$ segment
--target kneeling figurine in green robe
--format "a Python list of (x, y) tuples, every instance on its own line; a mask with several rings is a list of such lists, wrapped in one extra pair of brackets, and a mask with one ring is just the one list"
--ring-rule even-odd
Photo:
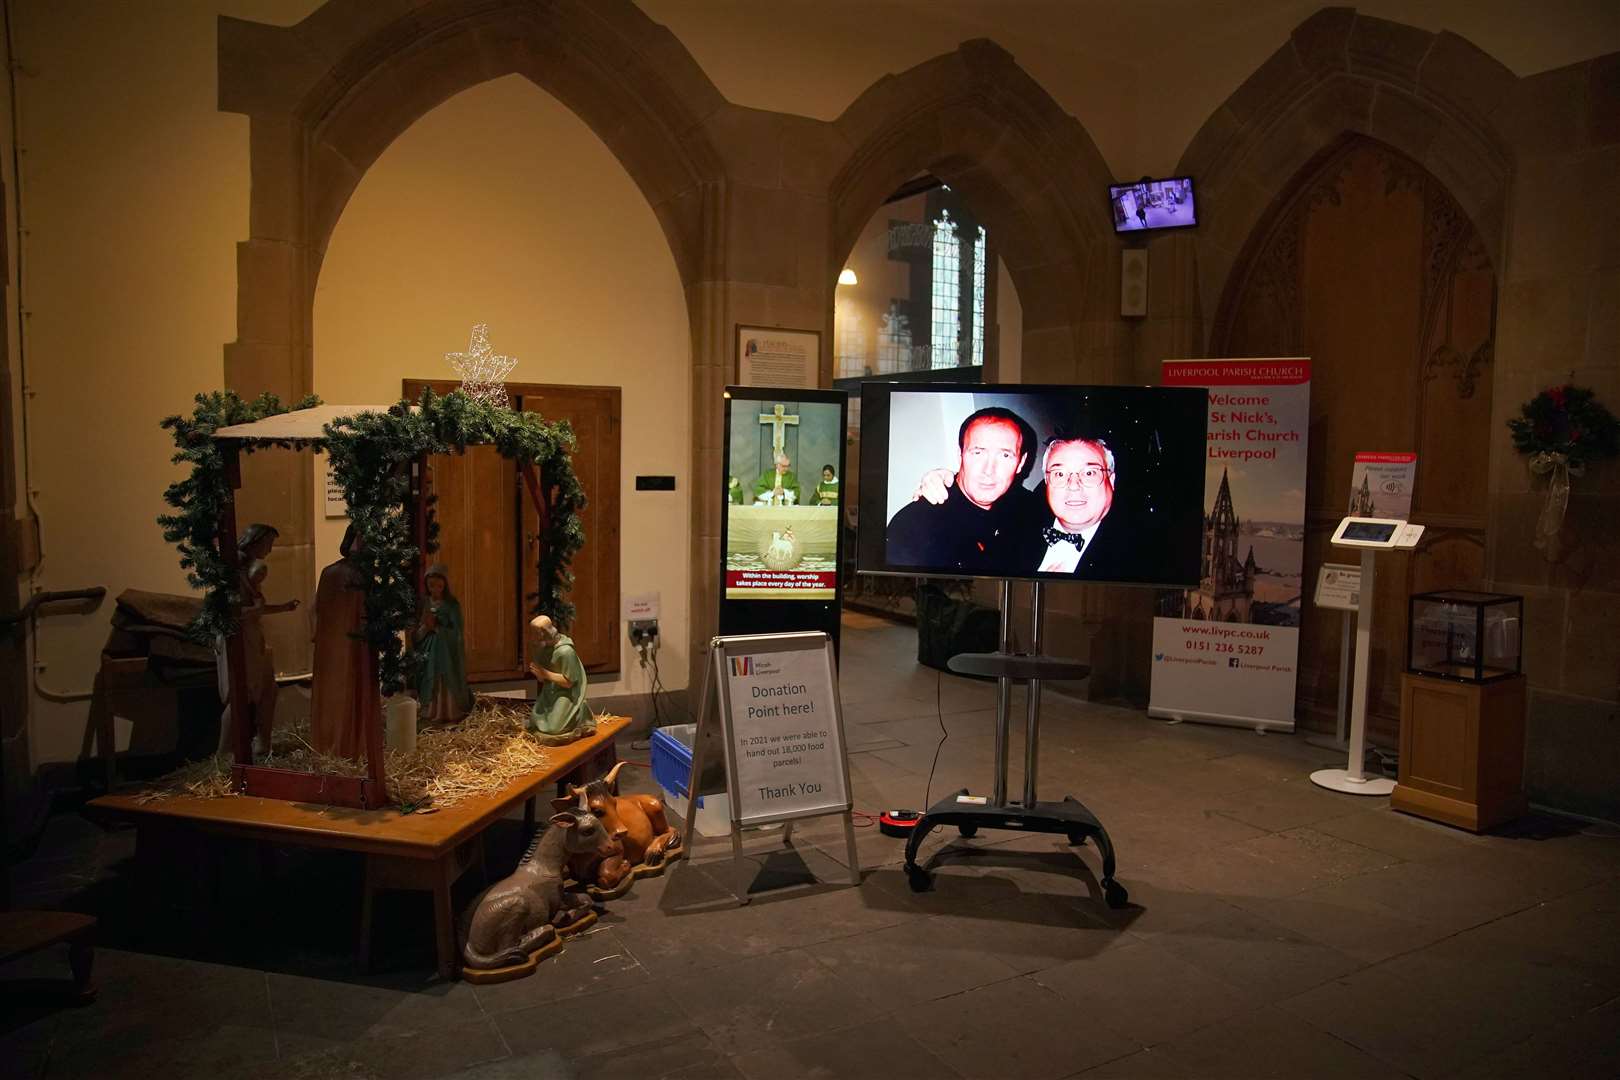
[(527, 670), (538, 680), (539, 686), (528, 725), (539, 741), (551, 745), (565, 744), (595, 732), (597, 726), (586, 702), (587, 677), (569, 636), (558, 631), (549, 616), (541, 615), (530, 621), (533, 649)]

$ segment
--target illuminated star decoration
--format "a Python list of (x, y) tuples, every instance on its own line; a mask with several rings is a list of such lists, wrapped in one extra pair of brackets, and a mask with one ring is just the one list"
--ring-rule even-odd
[(490, 344), (487, 324), (477, 324), (472, 329), (468, 351), (446, 353), (446, 359), (452, 368), (463, 377), (461, 389), (470, 397), (493, 407), (509, 408), (509, 401), (505, 386), (506, 377), (516, 365), (518, 358), (495, 354)]

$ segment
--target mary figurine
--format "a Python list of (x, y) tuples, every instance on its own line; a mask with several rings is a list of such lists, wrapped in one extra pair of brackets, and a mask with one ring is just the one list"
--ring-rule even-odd
[(437, 564), (430, 567), (425, 576), (426, 595), (422, 599), (420, 621), (416, 631), (416, 643), (423, 656), (423, 665), (418, 685), (423, 717), (429, 723), (444, 724), (457, 722), (466, 716), (473, 708), (473, 696), (466, 679), (462, 609), (449, 587), (446, 567)]

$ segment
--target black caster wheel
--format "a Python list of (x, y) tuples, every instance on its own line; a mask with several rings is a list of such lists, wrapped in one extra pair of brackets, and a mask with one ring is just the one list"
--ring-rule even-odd
[(960, 825), (959, 830), (961, 837), (970, 839), (976, 836), (978, 832), (978, 826), (974, 825)]
[(1068, 836), (1068, 841), (1071, 846), (1082, 846), (1086, 840), (1086, 835), (1082, 833), (1070, 833)]
[(910, 887), (913, 892), (919, 893), (928, 891), (931, 886), (931, 875), (925, 870), (919, 867), (908, 866), (906, 870)]
[(1126, 906), (1129, 898), (1128, 891), (1115, 880), (1109, 879), (1102, 882), (1105, 902), (1110, 909), (1118, 909)]

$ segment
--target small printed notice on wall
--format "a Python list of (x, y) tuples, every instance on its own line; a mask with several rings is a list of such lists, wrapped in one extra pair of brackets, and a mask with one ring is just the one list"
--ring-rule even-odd
[(330, 457), (322, 454), (325, 500), (325, 518), (346, 518), (348, 514), (348, 507), (341, 488), (335, 478)]
[(737, 332), (737, 385), (782, 388), (816, 388), (819, 384), (819, 356), (820, 336), (818, 332), (743, 326), (739, 325)]
[(735, 768), (731, 786), (742, 825), (849, 809), (850, 801), (835, 684), (826, 649), (797, 649), (726, 655), (726, 691)]

